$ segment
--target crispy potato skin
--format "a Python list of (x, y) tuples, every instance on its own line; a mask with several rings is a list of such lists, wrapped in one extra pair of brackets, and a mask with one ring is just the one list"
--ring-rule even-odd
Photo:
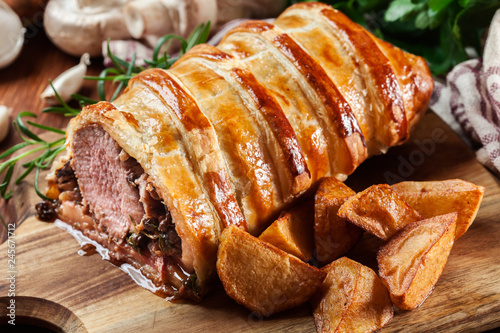
[(284, 213), (265, 230), (258, 238), (273, 245), (284, 251), (297, 257), (306, 262), (308, 262), (313, 259), (314, 252), (313, 233), (314, 211), (314, 204), (311, 199)]
[(316, 252), (316, 257), (320, 266), (325, 265), (345, 254), (358, 242), (362, 235), (363, 230), (342, 218), (337, 215), (339, 208), (347, 199), (356, 194), (353, 190), (340, 181), (333, 177), (326, 177), (321, 180), (315, 196), (314, 211), (314, 240)]
[(307, 301), (320, 285), (325, 277), (326, 273), (312, 266), (266, 242), (252, 236), (248, 233), (233, 225), (225, 229), (222, 234), (218, 251), (217, 264), (217, 272), (227, 294), (237, 302), (252, 311), (263, 316), (267, 316), (299, 305)]
[(457, 217), (457, 213), (451, 213), (411, 223), (392, 237), (379, 250), (377, 256), (379, 275), (389, 291), (394, 304), (402, 310), (411, 310), (420, 306), (432, 291), (442, 273), (454, 242)]
[(484, 194), (485, 188), (459, 179), (449, 179), (451, 180), (437, 181), (411, 182), (412, 181), (398, 183), (391, 186), (391, 189), (397, 193), (399, 197), (409, 204), (413, 208), (418, 211), (423, 218), (428, 218), (453, 212), (458, 212), (455, 240), (465, 233), (473, 222), (479, 209)]
[(317, 332), (371, 332), (379, 330), (393, 318), (393, 306), (388, 291), (380, 279), (373, 270), (343, 256), (321, 269), (328, 273), (321, 286), (311, 300), (315, 322)]
[(395, 233), (409, 223), (423, 219), (419, 213), (404, 201), (386, 184), (380, 184), (371, 186), (363, 191), (358, 193), (347, 200), (339, 209), (338, 215), (383, 240), (387, 240)]

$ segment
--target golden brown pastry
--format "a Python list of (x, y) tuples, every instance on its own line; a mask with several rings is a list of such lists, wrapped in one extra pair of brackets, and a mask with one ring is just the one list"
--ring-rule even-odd
[(158, 286), (164, 294), (194, 297), (205, 292), (210, 277), (214, 272), (218, 240), (224, 227), (233, 224), (258, 235), (277, 213), (314, 185), (322, 177), (333, 176), (343, 181), (369, 156), (406, 141), (411, 129), (426, 110), (433, 87), (433, 81), (424, 60), (381, 41), (337, 11), (321, 3), (302, 3), (290, 7), (273, 24), (251, 20), (230, 31), (218, 46), (200, 45), (190, 50), (169, 70), (149, 69), (133, 78), (124, 94), (113, 103), (103, 102), (85, 108), (69, 125), (67, 137), (67, 155), (56, 172), (50, 192), (62, 202), (59, 217), (111, 249), (114, 261), (131, 263)]

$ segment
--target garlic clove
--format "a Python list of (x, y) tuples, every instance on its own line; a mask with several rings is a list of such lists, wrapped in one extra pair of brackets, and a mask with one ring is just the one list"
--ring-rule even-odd
[(1, 105), (0, 106), (0, 142), (4, 140), (6, 137), (9, 131), (10, 120), (10, 116), (11, 110), (5, 106)]
[(45, 103), (49, 105), (58, 105), (60, 103), (55, 94), (54, 89), (55, 89), (63, 101), (67, 102), (71, 99), (71, 95), (78, 92), (82, 86), (87, 69), (87, 66), (90, 65), (90, 57), (88, 53), (82, 55), (79, 64), (67, 70), (61, 74), (54, 80), (52, 82), (53, 89), (50, 85), (44, 90), (40, 96)]
[(0, 20), (1, 24), (0, 35), (0, 68), (6, 67), (14, 61), (20, 53), (24, 42), (24, 34), (25, 30), (20, 19), (14, 11), (6, 4), (0, 0)]

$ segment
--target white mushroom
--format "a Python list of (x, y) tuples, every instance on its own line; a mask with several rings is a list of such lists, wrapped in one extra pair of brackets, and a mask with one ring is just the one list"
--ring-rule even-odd
[(123, 7), (128, 0), (110, 0), (106, 1), (88, 0), (51, 0), (47, 5), (44, 16), (44, 23), (46, 32), (53, 43), (65, 52), (76, 56), (80, 56), (84, 53), (88, 53), (92, 56), (101, 56), (102, 42), (109, 38), (114, 39), (125, 39), (130, 37), (124, 22)]
[(209, 21), (213, 23), (217, 21), (217, 7), (216, 0), (186, 0), (182, 1), (174, 0), (132, 0), (124, 7), (125, 21), (129, 33), (135, 38), (145, 38), (151, 40), (151, 36), (156, 37), (160, 37), (167, 34), (174, 34), (187, 37), (192, 30), (201, 23)]
[(14, 11), (6, 4), (0, 0), (0, 20), (1, 24), (0, 33), (0, 68), (6, 67), (14, 61), (20, 53), (24, 42), (24, 34), (25, 30), (23, 27), (20, 19)]
[(10, 116), (11, 110), (5, 106), (1, 105), (0, 106), (0, 142), (4, 140), (8, 134), (10, 121)]
[(67, 70), (61, 74), (54, 80), (52, 82), (52, 86), (49, 85), (40, 96), (45, 103), (49, 105), (56, 105), (60, 103), (54, 92), (54, 88), (64, 102), (71, 100), (71, 95), (79, 91), (83, 83), (87, 68), (90, 63), (89, 59), (90, 57), (88, 53), (82, 55), (79, 64)]

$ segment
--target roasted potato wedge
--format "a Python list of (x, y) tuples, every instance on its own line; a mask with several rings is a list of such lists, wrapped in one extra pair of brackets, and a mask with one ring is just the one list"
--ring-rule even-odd
[(258, 238), (273, 245), (288, 253), (289, 253), (308, 263), (313, 257), (314, 249), (313, 234), (314, 212), (314, 201), (309, 200), (283, 214), (266, 229)]
[(323, 266), (344, 255), (358, 242), (364, 231), (355, 225), (348, 222), (343, 218), (339, 217), (337, 213), (341, 205), (350, 197), (356, 194), (353, 190), (340, 181), (333, 177), (328, 177), (322, 179), (315, 195), (314, 210), (314, 241), (316, 252), (316, 257), (320, 266)]
[(454, 242), (457, 217), (457, 213), (450, 213), (415, 222), (408, 225), (392, 237), (379, 250), (377, 256), (379, 275), (389, 291), (393, 302), (396, 306), (404, 310), (411, 310), (419, 307), (432, 291), (444, 268)]
[(217, 258), (217, 272), (227, 294), (237, 302), (243, 305), (252, 311), (264, 316), (268, 316), (279, 311), (294, 307), (307, 301), (318, 288), (325, 277), (326, 273), (305, 263), (296, 257), (281, 250), (274, 246), (255, 237), (233, 225), (224, 230), (221, 236)]
[(371, 332), (379, 330), (393, 318), (393, 306), (386, 288), (374, 271), (367, 267), (343, 256), (321, 269), (327, 272), (327, 276), (320, 287), (311, 300), (316, 328), (317, 332)]
[(338, 211), (338, 215), (368, 232), (378, 237), (383, 240), (387, 240), (394, 234), (408, 224), (422, 219), (419, 213), (404, 201), (385, 183), (380, 185), (374, 185), (353, 196), (344, 203)]
[(458, 214), (455, 239), (457, 239), (466, 232), (476, 217), (485, 190), (484, 187), (480, 186), (458, 179), (450, 179), (452, 180), (438, 181), (410, 182), (410, 181), (398, 183), (391, 186), (392, 190), (396, 192), (400, 198), (406, 202), (420, 214), (424, 218), (428, 218), (453, 212), (457, 212)]

